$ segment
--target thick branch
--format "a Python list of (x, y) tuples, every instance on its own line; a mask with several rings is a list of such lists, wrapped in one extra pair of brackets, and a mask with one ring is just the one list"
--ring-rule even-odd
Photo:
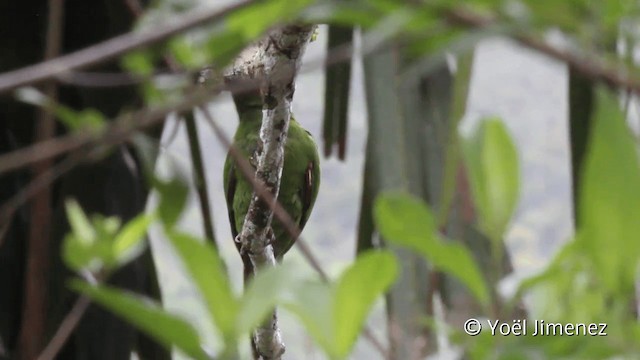
[[(284, 148), (288, 131), (292, 100), (295, 87), (294, 81), (301, 62), (301, 57), (314, 29), (314, 26), (304, 26), (290, 25), (274, 31), (256, 45), (243, 52), (227, 75), (228, 79), (244, 78), (253, 79), (258, 76), (265, 79), (261, 87), (264, 107), (262, 126), (260, 132), (261, 146), (258, 151), (258, 165), (256, 173), (256, 179), (265, 186), (275, 199), (277, 199), (284, 160)], [(275, 265), (273, 249), (269, 243), (271, 239), (268, 234), (273, 216), (271, 206), (254, 193), (239, 237), (243, 250), (247, 253), (256, 269)], [(279, 359), (285, 350), (277, 322), (277, 315), (275, 310), (271, 317), (254, 332), (254, 340), (259, 354), (266, 359)]]

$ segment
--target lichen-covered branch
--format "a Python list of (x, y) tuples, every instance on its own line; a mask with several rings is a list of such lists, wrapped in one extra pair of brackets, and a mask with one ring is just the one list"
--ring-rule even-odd
[[(238, 57), (233, 66), (225, 75), (226, 80), (247, 80), (262, 79), (260, 89), (263, 101), (263, 118), (260, 134), (261, 145), (257, 153), (258, 161), (256, 178), (277, 200), (284, 159), (284, 148), (288, 131), (291, 109), (291, 103), (295, 88), (295, 77), (300, 66), (302, 54), (314, 30), (314, 26), (289, 25), (270, 32), (264, 39), (246, 50)], [(275, 266), (275, 258), (270, 242), (272, 237), (270, 229), (273, 214), (268, 204), (260, 199), (254, 192), (239, 238), (243, 249), (248, 255), (256, 270), (270, 266)], [(254, 343), (260, 356), (265, 359), (279, 359), (286, 349), (277, 323), (276, 311), (260, 326), (254, 331)]]

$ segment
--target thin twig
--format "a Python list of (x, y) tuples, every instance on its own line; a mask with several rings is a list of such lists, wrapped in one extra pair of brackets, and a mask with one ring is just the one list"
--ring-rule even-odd
[[(80, 87), (98, 88), (111, 87), (121, 87), (138, 85), (150, 80), (150, 77), (141, 75), (133, 74), (126, 72), (98, 72), (75, 71), (65, 73), (56, 77), (59, 82), (66, 85), (70, 85)], [(162, 75), (162, 73), (157, 73), (154, 75)]]
[[(208, 93), (201, 91), (172, 106), (149, 110), (144, 109), (124, 114), (109, 122), (109, 126), (101, 135), (82, 132), (67, 135), (25, 147), (0, 156), (0, 174), (15, 170), (40, 160), (61, 155), (92, 143), (100, 143), (112, 133), (117, 133), (121, 136), (125, 136), (124, 141), (133, 133), (155, 125), (164, 120), (164, 116), (174, 112), (184, 112), (196, 106), (197, 95), (209, 94), (209, 98), (222, 91), (228, 91), (237, 94), (258, 90), (263, 78), (259, 75), (253, 80), (241, 79), (228, 80), (226, 84), (219, 84), (210, 89)], [(303, 66), (301, 71), (308, 72), (333, 64), (341, 62), (353, 55), (353, 48), (349, 43), (343, 46), (338, 47), (324, 58), (313, 59)], [(156, 120), (143, 123), (136, 122), (133, 126), (123, 125), (129, 118), (150, 117)], [(88, 76), (87, 81), (94, 75), (84, 72), (84, 75), (76, 74), (81, 77)], [(144, 112), (152, 112), (148, 117)], [(95, 76), (103, 77), (99, 72)], [(187, 93), (194, 89), (186, 89)]]
[(89, 298), (83, 295), (78, 298), (70, 311), (63, 320), (51, 340), (43, 351), (38, 357), (37, 360), (51, 360), (55, 359), (57, 355), (73, 332), (76, 327), (79, 323), (81, 319), (91, 302)]
[(131, 51), (156, 44), (185, 31), (211, 22), (221, 20), (237, 10), (244, 8), (255, 2), (251, 0), (244, 0), (225, 7), (221, 9), (211, 9), (199, 7), (183, 15), (177, 15), (173, 17), (173, 21), (162, 26), (141, 32), (130, 32), (66, 55), (19, 69), (0, 75), (0, 94), (10, 91), (21, 86), (35, 84), (55, 77), (71, 71), (106, 62)]
[(124, 0), (125, 5), (126, 5), (131, 13), (137, 18), (138, 18), (143, 15), (144, 9), (140, 1), (136, 0)]
[(203, 220), (204, 233), (206, 237), (212, 244), (218, 252), (218, 245), (216, 241), (213, 225), (212, 214), (209, 203), (208, 186), (206, 182), (206, 176), (201, 151), (201, 147), (198, 135), (198, 131), (196, 121), (193, 110), (189, 110), (185, 116), (185, 120), (189, 141), (189, 145), (193, 169), (194, 185), (198, 194), (201, 213)]
[[(15, 169), (25, 166), (33, 162), (74, 150), (81, 146), (91, 142), (100, 142), (101, 138), (83, 133), (79, 133), (37, 144), (0, 156), (0, 174)], [(532, 47), (550, 56), (574, 65), (578, 71), (582, 71), (585, 76), (597, 79), (603, 77), (623, 88), (640, 95), (640, 82), (635, 80), (622, 77), (621, 72), (615, 69), (598, 66), (588, 63), (572, 54), (555, 48), (538, 40), (530, 39), (525, 42)], [(303, 67), (302, 71), (310, 71), (346, 60), (353, 55), (353, 48), (351, 44), (344, 44), (327, 55), (326, 59), (314, 59), (310, 61)], [(495, 24), (490, 20), (468, 12), (455, 11), (447, 14), (449, 20), (454, 24), (478, 28), (484, 28)], [(229, 81), (226, 86), (220, 85), (217, 91), (228, 90), (232, 92), (238, 92), (255, 90), (262, 79), (257, 76), (252, 83), (243, 83), (233, 80)], [(7, 76), (14, 73), (8, 73), (0, 76), (0, 86), (12, 87), (5, 83)], [(130, 46), (125, 50), (121, 51), (117, 55), (136, 49)], [(67, 73), (59, 76), (74, 78), (73, 73)], [(93, 76), (90, 74), (77, 74), (79, 80), (84, 76)], [(143, 126), (135, 128), (129, 128), (134, 132), (147, 126)], [(94, 47), (83, 49), (81, 52), (87, 52)], [(28, 67), (18, 71), (27, 72)], [(182, 109), (189, 109), (189, 106), (183, 106)], [(100, 49), (104, 49), (104, 45), (100, 45)], [(119, 126), (116, 122), (112, 127)], [(368, 50), (374, 51), (375, 47)], [(0, 87), (0, 92), (5, 88)], [(113, 38), (114, 41), (120, 38)]]
[[(142, 131), (165, 121), (167, 116), (174, 112), (183, 112), (208, 101), (216, 94), (199, 89), (194, 86), (194, 91), (189, 92), (179, 102), (151, 109), (143, 109), (124, 114), (109, 122), (105, 130), (97, 133), (87, 132), (77, 132), (41, 142), (16, 150), (8, 154), (0, 156), (0, 174), (20, 168), (32, 163), (61, 155), (65, 153), (77, 150), (85, 146), (94, 144), (109, 144), (116, 145), (128, 140), (129, 136), (138, 131)], [(237, 84), (236, 91), (242, 91), (247, 88), (253, 89), (256, 85), (246, 84)], [(227, 88), (221, 84), (220, 89)]]
[[(522, 45), (537, 51), (550, 57), (561, 61), (569, 65), (582, 75), (590, 79), (602, 82), (610, 86), (640, 94), (640, 79), (630, 77), (630, 71), (623, 64), (618, 64), (614, 67), (603, 63), (596, 58), (583, 56), (579, 56), (573, 52), (564, 50), (549, 44), (543, 40), (526, 34), (518, 34), (510, 36)], [(458, 8), (459, 9), (449, 9), (443, 12), (448, 22), (454, 25), (478, 29), (485, 28), (496, 25), (498, 20), (492, 17), (485, 16), (466, 10)]]
[[(69, 151), (77, 151), (83, 149), (93, 156), (107, 150), (128, 140), (130, 135), (136, 132), (165, 121), (167, 115), (174, 111), (184, 111), (208, 100), (212, 96), (201, 89), (191, 95), (187, 95), (182, 101), (174, 105), (157, 109), (139, 111), (133, 114), (126, 114), (118, 118), (115, 124), (99, 135), (94, 135), (84, 132), (78, 135), (68, 135), (60, 139), (55, 139), (13, 152), (0, 158), (0, 174), (4, 165), (3, 161), (5, 157), (14, 162), (19, 161), (21, 156), (33, 154), (37, 157), (47, 159)], [(0, 229), (5, 226), (19, 206), (31, 198), (57, 178), (68, 171), (80, 162), (80, 160), (69, 160), (49, 169), (47, 173), (35, 179), (24, 189), (0, 207)], [(36, 152), (45, 148), (52, 152), (45, 154)], [(137, 119), (136, 123), (129, 120), (133, 118)], [(88, 147), (93, 144), (93, 148)]]
[[(20, 206), (30, 199), (39, 194), (50, 186), (56, 180), (82, 162), (88, 155), (78, 151), (78, 153), (71, 155), (67, 158), (59, 163), (49, 168), (34, 179), (25, 187), (8, 200), (4, 202), (0, 208), (0, 223), (4, 224), (13, 217), (14, 214)], [(0, 237), (0, 246), (4, 242)]]
[[(82, 149), (93, 154), (99, 154), (127, 141), (132, 134), (158, 124), (165, 121), (167, 116), (173, 112), (184, 112), (208, 100), (218, 92), (205, 91), (201, 87), (172, 106), (149, 110), (145, 109), (118, 117), (110, 127), (101, 134), (97, 135), (86, 132), (69, 135), (35, 144), (0, 157), (0, 173), (24, 166), (23, 162), (32, 163), (40, 160), (54, 157), (61, 154)], [(25, 189), (0, 206), (0, 247), (2, 246), (5, 233), (16, 209), (34, 196), (44, 187), (48, 186), (54, 181), (79, 163), (79, 162), (61, 163), (56, 166), (52, 176), (42, 176), (32, 180)], [(241, 92), (255, 89), (253, 82), (245, 81), (236, 83), (235, 91)], [(130, 122), (131, 118), (137, 118), (136, 122)]]

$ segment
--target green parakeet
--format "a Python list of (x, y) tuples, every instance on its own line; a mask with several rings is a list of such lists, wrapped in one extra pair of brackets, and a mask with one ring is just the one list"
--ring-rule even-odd
[[(285, 148), (284, 161), (278, 200), (302, 231), (309, 217), (318, 193), (320, 178), (319, 157), (316, 145), (310, 133), (306, 130), (291, 116)], [(243, 225), (253, 192), (252, 186), (243, 176), (230, 155), (228, 153), (224, 168), (224, 187), (232, 235), (235, 239), (241, 230)], [(257, 156), (256, 151), (260, 142), (259, 133), (262, 121), (262, 103), (254, 99), (254, 103), (250, 105), (236, 101), (240, 121), (234, 137), (234, 144), (244, 157), (248, 159), (255, 171), (257, 164)], [(271, 225), (275, 239), (273, 245), (274, 254), (277, 260), (281, 261), (283, 256), (293, 245), (296, 239), (292, 238), (281, 223), (274, 217)], [(244, 278), (246, 282), (253, 272), (253, 266), (247, 254), (241, 254), (244, 266)], [(236, 242), (236, 246), (240, 252), (241, 245)]]

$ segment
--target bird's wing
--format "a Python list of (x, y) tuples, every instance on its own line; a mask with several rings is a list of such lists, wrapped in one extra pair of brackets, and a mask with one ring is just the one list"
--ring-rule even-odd
[(238, 180), (236, 172), (236, 164), (229, 154), (224, 166), (224, 179), (225, 195), (228, 211), (229, 221), (234, 243), (241, 257), (244, 267), (243, 273), (245, 286), (253, 273), (253, 266), (249, 257), (247, 254), (242, 254), (241, 249), (242, 246), (239, 242), (235, 241), (239, 233), (236, 226), (234, 206), (233, 204)]
[(319, 187), (319, 170), (314, 162), (310, 161), (307, 166), (304, 176), (302, 186), (300, 190), (300, 197), (302, 204), (302, 210), (299, 223), (299, 230), (303, 229), (310, 215), (311, 210), (315, 202)]
[(224, 170), (224, 177), (225, 197), (228, 211), (229, 221), (231, 228), (232, 235), (235, 240), (238, 234), (238, 230), (236, 227), (235, 214), (234, 207), (233, 203), (236, 190), (237, 182), (236, 166), (234, 161), (231, 156), (228, 155), (225, 163)]

